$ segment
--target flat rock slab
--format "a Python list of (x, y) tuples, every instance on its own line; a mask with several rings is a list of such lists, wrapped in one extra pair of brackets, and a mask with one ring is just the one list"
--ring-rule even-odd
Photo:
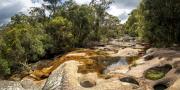
[(4, 81), (0, 81), (0, 90), (25, 90), (19, 82), (10, 81), (6, 81), (2, 80)]
[[(43, 90), (133, 90), (133, 85), (128, 83), (124, 83), (119, 80), (118, 78), (116, 79), (111, 79), (107, 80), (98, 78), (94, 75), (92, 74), (91, 76), (92, 80), (94, 76), (95, 79), (92, 81), (88, 81), (91, 82), (89, 83), (94, 82), (91, 84), (95, 86), (89, 87), (89, 88), (81, 86), (81, 84), (80, 83), (83, 75), (79, 73), (77, 73), (78, 69), (79, 62), (75, 61), (67, 61), (61, 65), (55, 70), (52, 73), (47, 80), (47, 81), (44, 87), (43, 86)], [(83, 77), (84, 79), (84, 80), (89, 77)]]

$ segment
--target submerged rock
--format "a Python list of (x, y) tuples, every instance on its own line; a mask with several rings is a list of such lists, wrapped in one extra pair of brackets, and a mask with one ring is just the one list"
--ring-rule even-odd
[(165, 75), (165, 73), (160, 71), (152, 70), (150, 70), (146, 72), (145, 75), (146, 78), (152, 80), (157, 80), (163, 78)]
[(145, 77), (148, 79), (153, 80), (157, 80), (163, 78), (166, 74), (167, 73), (172, 69), (172, 66), (168, 64), (165, 65), (160, 67), (155, 67), (151, 68), (145, 72)]

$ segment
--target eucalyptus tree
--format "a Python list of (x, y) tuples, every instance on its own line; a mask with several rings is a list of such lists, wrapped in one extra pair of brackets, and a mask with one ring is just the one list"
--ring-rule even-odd
[(48, 17), (47, 17), (45, 12), (45, 8), (41, 7), (31, 7), (29, 12), (30, 16), (29, 15), (30, 23), (36, 25), (34, 24), (39, 23), (46, 24), (44, 23), (48, 21)]
[(62, 1), (64, 0), (44, 0), (42, 1), (49, 3), (47, 4), (43, 4), (44, 8), (45, 8), (50, 11), (51, 15), (57, 12), (59, 6), (62, 5)]
[(111, 0), (92, 0), (90, 3), (91, 9), (92, 7), (95, 11), (95, 17), (96, 19), (94, 25), (95, 34), (98, 36), (99, 36), (98, 33), (99, 35), (99, 31), (101, 28), (102, 23), (103, 24), (106, 11), (109, 7), (112, 2)]

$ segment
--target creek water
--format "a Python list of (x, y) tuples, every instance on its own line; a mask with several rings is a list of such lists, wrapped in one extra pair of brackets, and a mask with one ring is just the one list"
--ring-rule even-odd
[(122, 57), (117, 61), (119, 62), (115, 62), (108, 66), (107, 69), (110, 68), (116, 67), (119, 66), (128, 65), (128, 63), (127, 59), (128, 58)]
[(111, 63), (109, 66), (108, 65), (104, 71), (104, 73), (108, 73), (110, 71), (118, 69), (120, 67), (126, 66), (125, 67), (129, 65), (128, 61), (126, 57), (120, 57), (122, 58), (118, 58), (120, 59), (116, 62)]

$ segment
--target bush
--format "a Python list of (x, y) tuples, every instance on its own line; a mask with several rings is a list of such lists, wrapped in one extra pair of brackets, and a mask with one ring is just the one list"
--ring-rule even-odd
[(0, 58), (0, 75), (7, 75), (11, 73), (10, 71), (10, 67), (8, 61), (4, 59)]
[(60, 16), (58, 16), (56, 17), (52, 19), (51, 19), (46, 28), (47, 35), (48, 34), (51, 38), (51, 42), (53, 46), (50, 51), (52, 52), (50, 53), (59, 53), (60, 51), (64, 51), (70, 48), (72, 48), (72, 45), (73, 47), (75, 41), (74, 40), (72, 33), (72, 23), (66, 19)]
[(45, 34), (45, 31), (40, 27), (42, 27), (41, 24), (40, 24), (36, 26), (32, 26), (28, 24), (15, 24), (13, 28), (9, 28), (11, 29), (5, 31), (4, 36), (4, 38), (3, 36), (5, 42), (4, 43), (6, 44), (6, 48), (2, 48), (4, 52), (4, 57), (10, 61), (12, 61), (24, 63), (31, 61), (37, 61), (41, 56), (45, 55), (46, 52), (45, 51), (49, 46), (49, 42), (48, 44), (49, 38), (47, 34)]

